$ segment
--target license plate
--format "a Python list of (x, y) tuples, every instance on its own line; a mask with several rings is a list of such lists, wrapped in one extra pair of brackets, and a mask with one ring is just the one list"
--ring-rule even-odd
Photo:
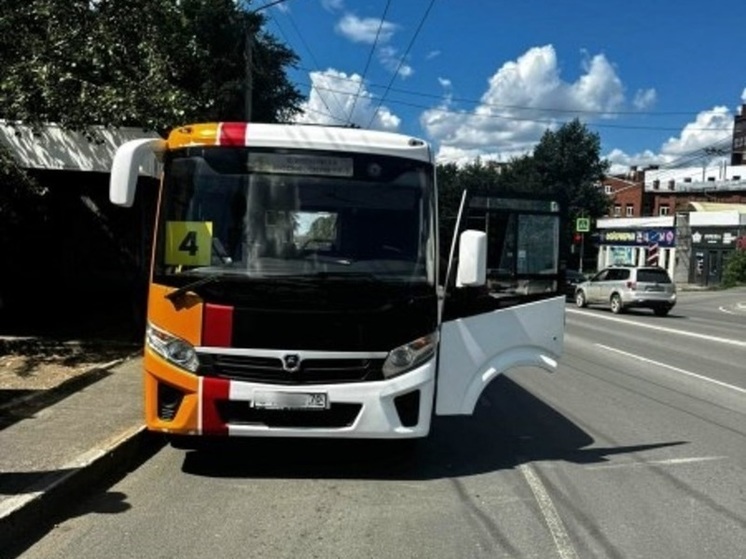
[(646, 291), (651, 292), (660, 292), (664, 291), (664, 288), (661, 286), (648, 286), (646, 289)]
[(324, 410), (329, 408), (328, 394), (319, 392), (315, 393), (283, 392), (274, 391), (254, 391), (251, 407), (258, 409), (277, 410)]

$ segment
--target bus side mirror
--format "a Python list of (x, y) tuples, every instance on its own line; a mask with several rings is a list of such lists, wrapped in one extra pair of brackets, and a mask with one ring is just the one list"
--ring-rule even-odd
[(486, 233), (474, 230), (467, 230), (462, 233), (460, 237), (459, 250), (459, 258), (457, 274), (457, 287), (471, 287), (482, 286), (486, 284), (487, 239)]
[(132, 140), (121, 145), (117, 150), (114, 157), (110, 178), (110, 187), (109, 191), (110, 201), (115, 204), (126, 207), (131, 207), (134, 201), (137, 181), (140, 167), (147, 155), (154, 155), (163, 151), (165, 147), (165, 141), (159, 138), (142, 139)]

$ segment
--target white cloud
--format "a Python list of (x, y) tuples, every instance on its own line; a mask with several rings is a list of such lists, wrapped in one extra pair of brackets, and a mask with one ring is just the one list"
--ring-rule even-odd
[(378, 46), (377, 51), (377, 57), (382, 66), (391, 73), (395, 73), (402, 78), (409, 78), (414, 72), (413, 67), (399, 57), (397, 49), (392, 46), (388, 45), (394, 34), (399, 30), (400, 26), (391, 22), (375, 18), (361, 18), (349, 13), (343, 16), (335, 26), (336, 31), (352, 42)]
[(635, 95), (633, 102), (634, 107), (639, 110), (643, 110), (648, 109), (654, 105), (657, 99), (657, 95), (656, 90), (651, 88), (646, 90), (638, 90)]
[(745, 103), (746, 103), (746, 88), (744, 88), (744, 89), (741, 96), (741, 100)]
[(321, 0), (322, 7), (328, 11), (338, 11), (344, 8), (344, 0)]
[(626, 172), (631, 166), (644, 167), (651, 165), (665, 166), (677, 160), (681, 161), (682, 157), (699, 152), (701, 154), (703, 149), (728, 140), (732, 135), (734, 115), (727, 107), (717, 106), (710, 110), (700, 112), (692, 122), (686, 124), (678, 136), (669, 138), (660, 147), (657, 153), (650, 150), (635, 154), (628, 154), (621, 150), (615, 149), (605, 156), (612, 164), (610, 172), (616, 174)]
[(426, 60), (431, 60), (440, 56), (442, 51), (438, 50), (434, 50), (427, 53), (425, 57)]
[(377, 109), (377, 102), (361, 83), (361, 76), (357, 74), (348, 75), (335, 69), (329, 69), (323, 72), (311, 72), (310, 77), (313, 87), (308, 99), (302, 106), (303, 113), (297, 117), (296, 121), (301, 123), (332, 124), (338, 125), (350, 122), (364, 128), (392, 131), (396, 131), (401, 123), (401, 119), (384, 106)]
[(450, 112), (455, 109), (448, 100), (439, 106), (426, 111), (421, 115), (420, 122), (430, 138), (439, 146), (439, 158), (450, 156), (458, 149), (462, 154), (477, 153), (484, 158), (499, 158), (503, 160), (529, 152), (547, 128), (575, 117), (587, 117), (587, 111), (594, 111), (597, 118), (620, 109), (624, 103), (624, 87), (613, 66), (603, 55), (595, 55), (584, 63), (584, 73), (572, 84), (561, 79), (555, 49), (550, 45), (530, 49), (516, 60), (505, 63), (488, 81), (488, 87), (476, 108), (468, 108), (460, 112)]
[(405, 78), (411, 76), (414, 72), (411, 66), (401, 61), (397, 55), (397, 51), (393, 47), (387, 46), (379, 48), (379, 59), (384, 67), (391, 73), (397, 72), (400, 77)]
[(708, 111), (699, 113), (694, 122), (687, 124), (678, 137), (669, 138), (663, 145), (661, 149), (662, 154), (676, 157), (711, 145), (732, 137), (733, 115), (727, 107), (720, 106)]
[(366, 18), (362, 19), (352, 14), (345, 14), (335, 27), (336, 30), (345, 37), (354, 42), (368, 44), (374, 44), (378, 35), (378, 42), (382, 44), (388, 42), (399, 27), (395, 24), (375, 18)]
[(665, 165), (671, 159), (659, 153), (648, 150), (638, 154), (632, 155), (627, 154), (621, 150), (614, 149), (604, 157), (611, 162), (610, 174), (616, 175), (626, 173), (633, 165), (642, 168), (653, 165)]

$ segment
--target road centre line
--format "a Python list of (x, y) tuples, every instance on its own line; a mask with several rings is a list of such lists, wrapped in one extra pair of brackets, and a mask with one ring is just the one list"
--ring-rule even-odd
[(532, 467), (528, 463), (524, 462), (518, 468), (522, 473), (532, 492), (539, 506), (540, 510), (549, 529), (559, 555), (561, 559), (578, 559), (578, 556), (572, 544), (568, 533), (544, 485)]
[(658, 332), (663, 332), (696, 338), (704, 340), (733, 345), (740, 347), (746, 347), (746, 341), (719, 337), (710, 335), (684, 331), (666, 327), (655, 324), (649, 324), (627, 320), (619, 318), (605, 316), (601, 314), (586, 312), (574, 309), (566, 309), (566, 312), (573, 313), (605, 320), (625, 323), (640, 328), (646, 328), (654, 330)]
[(598, 347), (613, 352), (650, 364), (651, 364), (677, 372), (695, 378), (721, 386), (741, 393), (746, 394), (746, 389), (720, 381), (689, 371), (657, 361), (650, 359), (628, 352), (612, 347), (601, 344), (593, 344)]

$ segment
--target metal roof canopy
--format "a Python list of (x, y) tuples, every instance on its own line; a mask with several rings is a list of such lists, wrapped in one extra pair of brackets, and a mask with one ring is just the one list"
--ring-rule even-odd
[[(127, 141), (142, 138), (161, 138), (156, 132), (129, 127), (122, 128), (90, 127), (98, 138), (91, 142), (83, 133), (66, 130), (55, 124), (48, 124), (38, 133), (34, 133), (31, 127), (0, 120), (0, 141), (10, 150), (20, 167), (29, 169), (80, 171), (110, 173), (114, 154), (119, 146)], [(145, 162), (140, 170), (141, 174), (154, 177), (159, 177), (160, 167), (154, 156)]]

